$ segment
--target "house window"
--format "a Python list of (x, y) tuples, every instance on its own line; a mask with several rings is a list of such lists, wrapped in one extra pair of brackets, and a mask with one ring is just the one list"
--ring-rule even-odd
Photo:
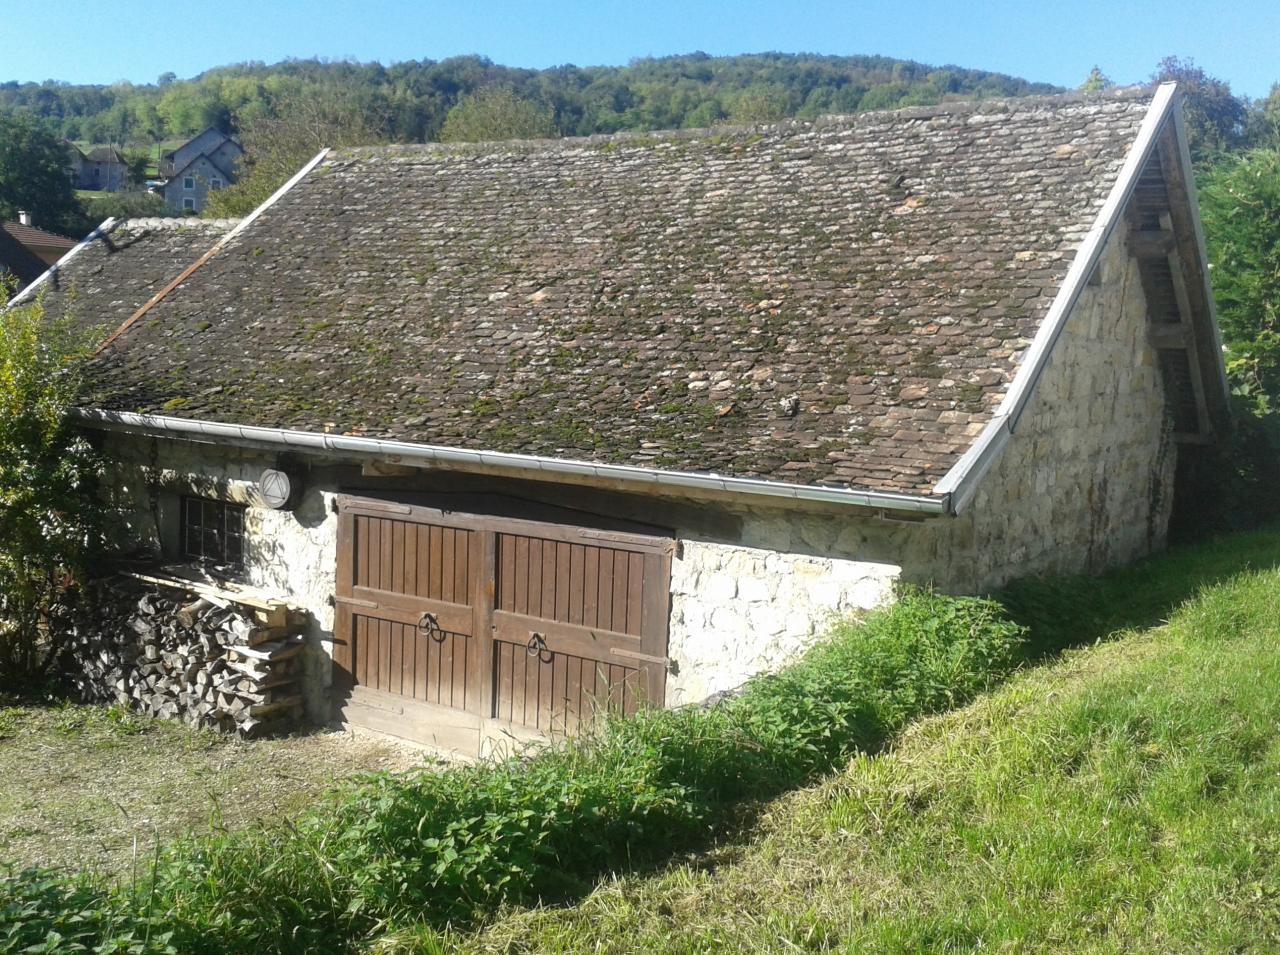
[(210, 181), (210, 190), (220, 190), (223, 186), (223, 182), (221, 178), (217, 177), (212, 177)]
[(183, 188), (186, 190), (194, 190), (195, 186), (195, 178), (190, 176), (183, 178)]
[(244, 516), (246, 509), (243, 505), (185, 495), (182, 499), (182, 555), (186, 558), (239, 568), (244, 566)]
[(183, 199), (183, 210), (195, 210), (196, 206), (196, 200), (192, 197), (187, 197)]

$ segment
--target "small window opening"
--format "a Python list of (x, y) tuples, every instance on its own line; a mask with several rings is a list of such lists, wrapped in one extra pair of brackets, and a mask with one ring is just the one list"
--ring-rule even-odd
[(185, 495), (182, 499), (182, 554), (184, 558), (240, 569), (244, 567), (244, 521), (246, 506)]

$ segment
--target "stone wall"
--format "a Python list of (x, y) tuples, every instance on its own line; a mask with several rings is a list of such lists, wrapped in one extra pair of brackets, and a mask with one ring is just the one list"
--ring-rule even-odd
[(1103, 253), (1099, 283), (1087, 287), (1068, 320), (1028, 406), (1002, 456), (983, 483), (971, 506), (972, 546), (966, 569), (952, 564), (946, 581), (961, 589), (980, 589), (1030, 574), (1098, 573), (1164, 547), (1172, 505), (1176, 450), (1156, 353), (1148, 342), (1147, 309), (1137, 261), (1129, 255), (1124, 234), (1119, 230)]
[(699, 702), (714, 694), (737, 688), (754, 674), (770, 671), (811, 643), (835, 617), (889, 602), (900, 568), (890, 564), (812, 557), (756, 548), (683, 540), (672, 569), (669, 655), (675, 664), (667, 683), (667, 705)]

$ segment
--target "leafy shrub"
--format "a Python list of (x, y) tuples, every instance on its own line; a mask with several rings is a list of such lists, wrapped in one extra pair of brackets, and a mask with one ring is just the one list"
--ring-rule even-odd
[(908, 590), (894, 606), (873, 613), (863, 622), (838, 625), (829, 637), (780, 674), (755, 678), (739, 695), (707, 708), (653, 711), (603, 721), (591, 732), (523, 759), (363, 778), (292, 826), (209, 836), (173, 846), (133, 891), (137, 911), (162, 913), (176, 947), (185, 952), (262, 951), (347, 951), (388, 925), (461, 923), (482, 916), (500, 904), (560, 899), (585, 890), (605, 871), (664, 861), (671, 853), (697, 847), (745, 801), (770, 797), (836, 767), (858, 751), (880, 746), (908, 720), (967, 700), (1015, 667), (1023, 632), (991, 602)]
[(127, 953), (145, 955), (177, 952), (170, 943), (171, 932), (161, 930), (155, 921), (126, 910), (118, 899), (85, 883), (69, 883), (52, 873), (30, 869), (0, 877), (0, 955), (15, 953)]
[(0, 310), (0, 684), (12, 688), (28, 687), (39, 681), (52, 661), (56, 645), (51, 619), (60, 598), (81, 575), (103, 542), (94, 487), (98, 467), (94, 452), (73, 427), (68, 414), (80, 390), (79, 357), (85, 353), (87, 341), (69, 318), (52, 319), (38, 302)]

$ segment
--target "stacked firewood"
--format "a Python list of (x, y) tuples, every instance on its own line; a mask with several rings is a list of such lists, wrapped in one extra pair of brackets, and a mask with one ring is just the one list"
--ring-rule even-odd
[(143, 713), (163, 718), (179, 718), (194, 726), (207, 726), (247, 736), (258, 736), (286, 729), (302, 719), (302, 700), (299, 689), (302, 641), (296, 621), (284, 607), (252, 607), (213, 595), (202, 596), (179, 587), (149, 586), (121, 578), (98, 582), (74, 631), (67, 656), (70, 681), (85, 700), (100, 702), (117, 701)]

